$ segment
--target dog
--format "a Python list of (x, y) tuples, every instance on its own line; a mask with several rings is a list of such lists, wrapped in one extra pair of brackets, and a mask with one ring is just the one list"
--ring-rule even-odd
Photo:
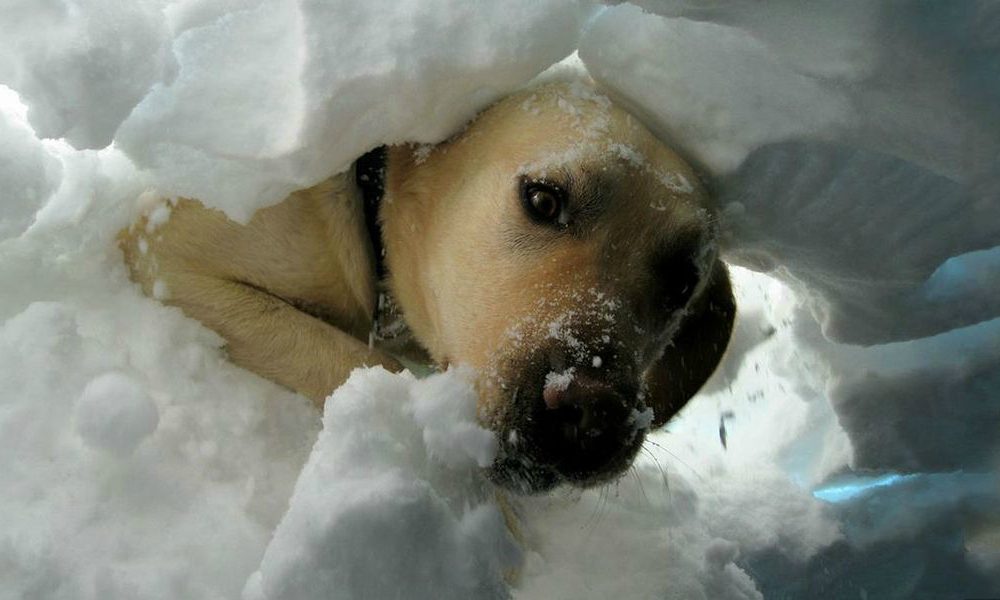
[[(312, 399), (319, 407), (356, 367), (378, 365), (398, 371), (402, 360), (439, 366), (462, 362), (475, 368), (479, 419), (497, 435), (498, 453), (488, 475), (503, 488), (533, 494), (563, 483), (586, 487), (610, 481), (629, 467), (649, 428), (661, 426), (691, 398), (714, 371), (728, 344), (736, 308), (726, 267), (719, 257), (716, 210), (694, 170), (632, 115), (585, 82), (554, 82), (516, 93), (490, 106), (451, 139), (433, 146), (396, 145), (368, 154), (351, 169), (257, 212), (245, 226), (191, 199), (163, 200), (119, 236), (130, 277), (147, 293), (220, 333), (232, 362)], [(398, 315), (410, 336), (390, 323)]]

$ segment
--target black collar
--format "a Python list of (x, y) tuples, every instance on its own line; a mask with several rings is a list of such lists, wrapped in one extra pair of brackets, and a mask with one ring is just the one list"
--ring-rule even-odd
[(383, 280), (387, 271), (385, 263), (385, 251), (379, 217), (379, 210), (384, 194), (384, 186), (385, 168), (387, 152), (385, 146), (381, 146), (370, 151), (358, 159), (355, 166), (355, 178), (356, 184), (361, 191), (366, 227), (374, 254), (376, 278), (380, 285)]
[(369, 336), (369, 347), (373, 346), (376, 341), (394, 344), (399, 349), (405, 348), (410, 339), (410, 333), (401, 312), (393, 300), (387, 288), (386, 276), (388, 270), (385, 259), (385, 253), (381, 225), (379, 221), (379, 210), (385, 193), (385, 174), (387, 151), (385, 146), (381, 146), (360, 157), (355, 163), (355, 181), (361, 193), (365, 222), (375, 259), (376, 285), (377, 294), (372, 317), (372, 326)]

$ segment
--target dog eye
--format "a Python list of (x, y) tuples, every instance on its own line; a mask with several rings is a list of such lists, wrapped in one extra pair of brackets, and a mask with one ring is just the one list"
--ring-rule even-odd
[(542, 182), (529, 182), (524, 185), (522, 193), (522, 201), (526, 210), (531, 218), (538, 222), (563, 226), (567, 225), (568, 217), (565, 207), (565, 192), (556, 186)]

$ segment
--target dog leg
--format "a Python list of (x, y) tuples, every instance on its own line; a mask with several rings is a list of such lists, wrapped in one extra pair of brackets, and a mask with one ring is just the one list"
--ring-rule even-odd
[(393, 372), (403, 369), (395, 359), (331, 325), (297, 309), (280, 298), (249, 285), (204, 275), (177, 272), (163, 275), (166, 288), (164, 302), (181, 308), (186, 315), (196, 319), (226, 339), (226, 349), (231, 360), (238, 365), (306, 396), (321, 408), (327, 396), (346, 380), (352, 370), (357, 367), (381, 365)]

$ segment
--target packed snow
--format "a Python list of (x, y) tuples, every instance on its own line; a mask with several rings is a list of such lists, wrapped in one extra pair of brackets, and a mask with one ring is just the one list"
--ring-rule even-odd
[(140, 384), (132, 378), (118, 373), (111, 372), (96, 377), (87, 384), (75, 405), (74, 416), (77, 434), (89, 447), (123, 455), (131, 454), (140, 443), (158, 427), (158, 408)]
[(390, 598), (404, 595), (415, 598), (498, 598), (507, 596), (502, 573), (517, 568), (521, 556), (480, 468), (490, 465), (496, 453), (496, 437), (475, 423), (476, 401), (469, 372), (432, 375), (421, 382), (409, 375), (396, 376), (380, 368), (356, 371), (327, 403), (321, 433), (295, 487), (289, 507), (264, 554), (259, 570), (250, 577), (243, 595), (247, 600), (328, 598), (334, 594), (347, 598)]
[[(0, 6), (0, 309), (0, 598), (560, 598), (948, 598), (1000, 596), (1000, 39), (1000, 4), (818, 1), (805, 12), (795, 0), (646, 1), (608, 5), (553, 0), (376, 2), (300, 0), (11, 1)], [(723, 210), (721, 229), (733, 268), (740, 311), (729, 355), (703, 393), (645, 446), (633, 469), (618, 481), (595, 490), (562, 489), (532, 498), (499, 497), (480, 472), (494, 452), (492, 437), (476, 424), (468, 372), (457, 369), (423, 378), (360, 370), (329, 400), (322, 421), (309, 401), (227, 363), (219, 336), (141, 293), (126, 276), (114, 239), (151, 197), (189, 195), (244, 221), (257, 209), (341, 169), (372, 146), (403, 141), (433, 144), (459, 129), (477, 111), (576, 51), (550, 73), (586, 73), (702, 169)]]

